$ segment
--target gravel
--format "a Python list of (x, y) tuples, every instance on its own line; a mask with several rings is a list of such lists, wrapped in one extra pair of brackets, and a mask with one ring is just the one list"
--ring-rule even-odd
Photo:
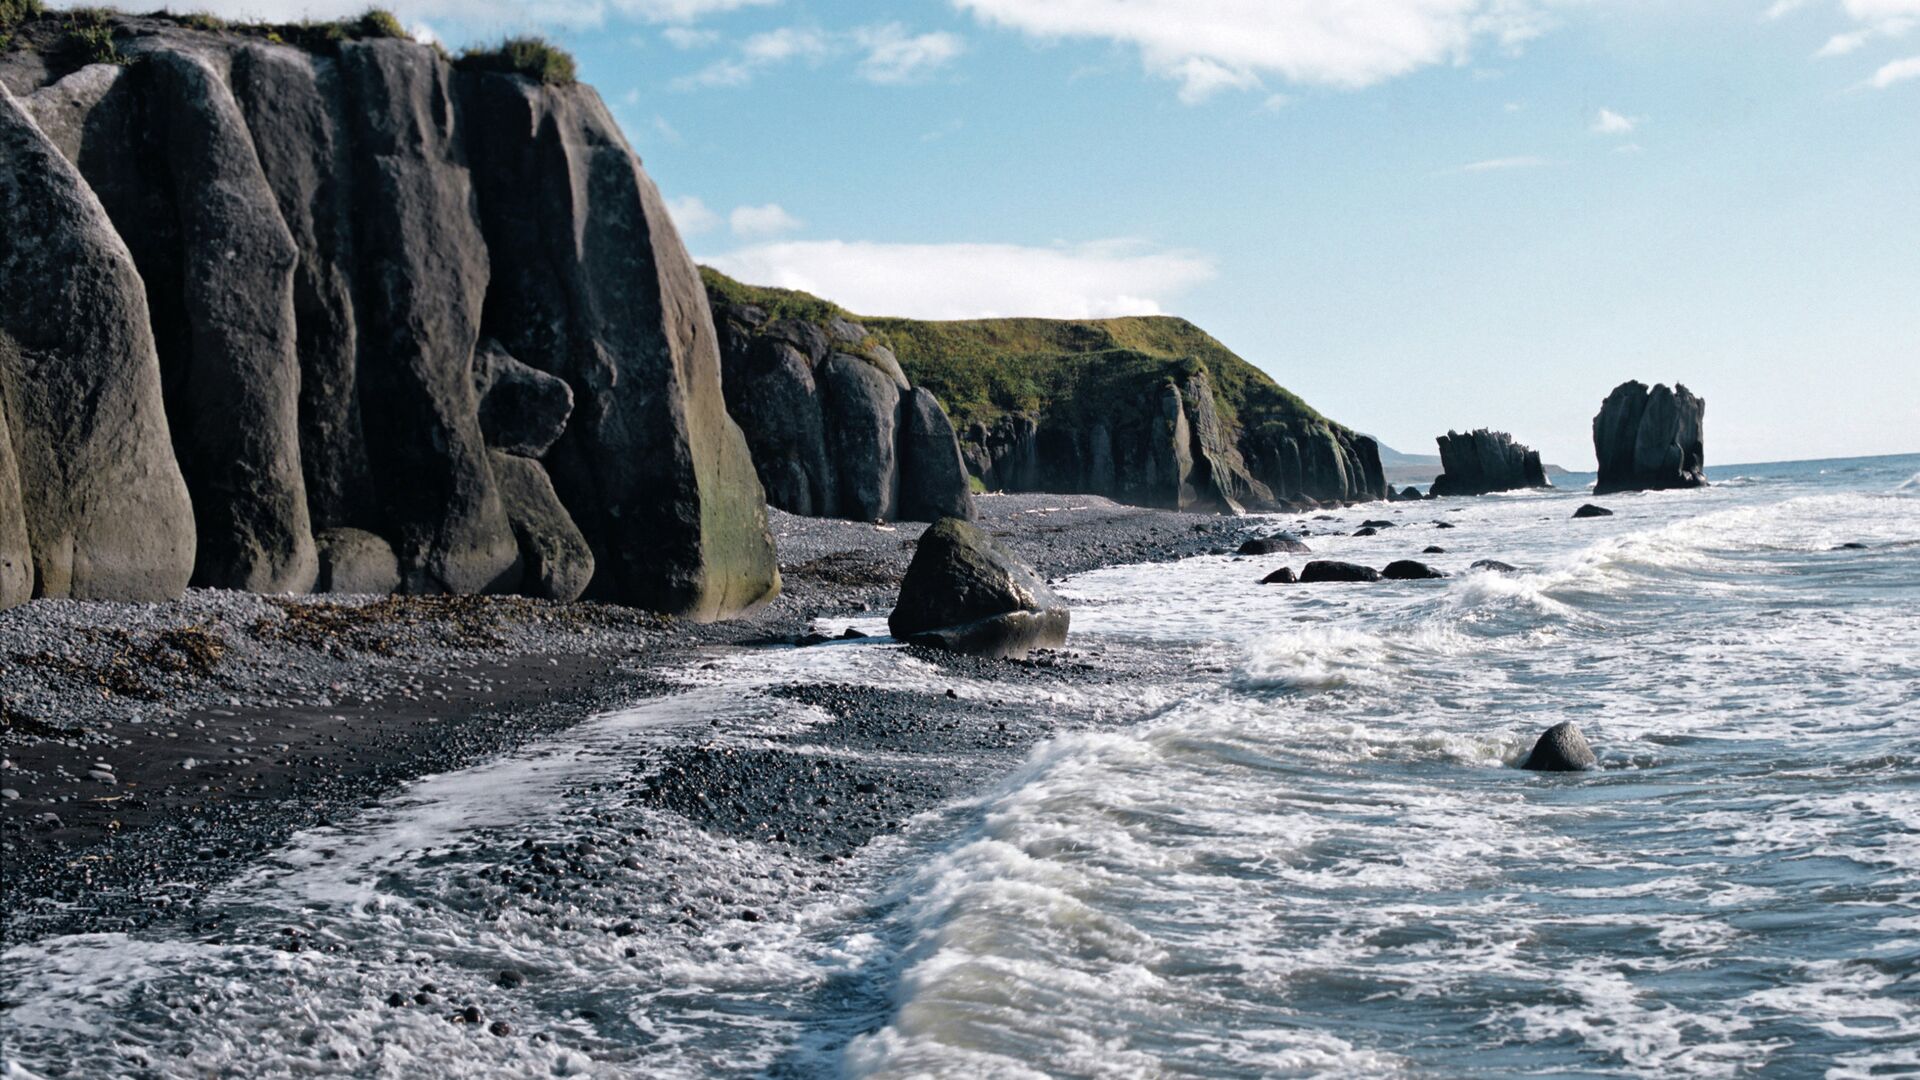
[[(557, 604), (514, 597), (271, 597), (198, 588), (168, 604), (40, 600), (0, 614), (0, 886), (7, 942), (85, 930), (127, 929), (186, 916), (196, 899), (296, 831), (370, 805), (414, 777), (469, 765), (612, 708), (672, 690), (656, 673), (702, 649), (796, 640), (820, 619), (888, 610), (922, 527), (813, 519), (770, 513), (786, 586), (782, 596), (744, 619), (702, 626), (595, 603)], [(975, 787), (1053, 729), (1030, 708), (962, 706), (936, 692), (909, 694), (842, 685), (797, 685), (781, 692), (833, 715), (808, 744), (887, 749), (896, 765), (813, 767), (800, 747), (671, 746), (646, 765), (641, 798), (709, 829), (842, 855), (914, 813)], [(1092, 496), (1015, 495), (979, 498), (981, 524), (1051, 579), (1107, 565), (1230, 551), (1257, 530), (1249, 521), (1137, 509)], [(1121, 653), (1044, 655), (1024, 664), (913, 652), (956, 676), (1038, 686), (1116, 679), (1166, 659)]]

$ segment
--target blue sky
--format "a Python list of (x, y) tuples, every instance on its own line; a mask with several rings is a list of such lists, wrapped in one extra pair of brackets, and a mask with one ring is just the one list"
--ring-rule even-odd
[[(452, 46), (531, 29), (567, 45), (624, 124), (699, 257), (752, 281), (809, 288), (865, 313), (930, 316), (1170, 313), (1188, 317), (1332, 416), (1416, 453), (1449, 427), (1503, 427), (1568, 467), (1591, 467), (1590, 418), (1609, 388), (1627, 378), (1685, 383), (1707, 398), (1709, 463), (1920, 450), (1920, 0), (900, 0), (398, 0), (392, 8)], [(359, 4), (236, 0), (223, 13), (331, 15)]]

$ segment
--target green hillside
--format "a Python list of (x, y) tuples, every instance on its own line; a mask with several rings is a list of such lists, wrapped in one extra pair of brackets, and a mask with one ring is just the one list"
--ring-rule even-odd
[(747, 285), (704, 266), (701, 271), (710, 294), (727, 302), (759, 305), (777, 318), (794, 318), (822, 325), (836, 315), (860, 322), (895, 353), (910, 380), (937, 395), (959, 428), (1013, 412), (1097, 415), (1114, 404), (1138, 402), (1165, 378), (1183, 379), (1199, 366), (1208, 371), (1220, 411), (1229, 422), (1251, 425), (1290, 420), (1323, 420), (1318, 412), (1193, 324), (1174, 317), (1132, 317), (1091, 320), (1019, 318), (952, 321), (929, 321), (857, 315), (804, 292)]

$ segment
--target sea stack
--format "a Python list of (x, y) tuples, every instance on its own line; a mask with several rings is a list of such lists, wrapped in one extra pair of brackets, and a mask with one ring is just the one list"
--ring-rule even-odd
[(1671, 390), (1664, 384), (1649, 388), (1635, 380), (1616, 386), (1593, 421), (1593, 439), (1599, 467), (1594, 495), (1625, 491), (1677, 489), (1707, 486), (1704, 470), (1704, 400), (1677, 383)]
[(1430, 488), (1433, 496), (1470, 496), (1517, 489), (1550, 487), (1540, 455), (1537, 451), (1516, 442), (1510, 434), (1482, 428), (1466, 434), (1451, 431), (1437, 440), (1444, 471)]

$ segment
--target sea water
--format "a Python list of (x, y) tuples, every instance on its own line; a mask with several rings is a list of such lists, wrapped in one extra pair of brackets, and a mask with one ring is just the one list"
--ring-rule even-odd
[[(1059, 711), (1122, 720), (1056, 736), (980, 797), (924, 816), (836, 867), (700, 830), (611, 798), (635, 745), (716, 721), (734, 737), (800, 728), (820, 718), (751, 692), (795, 679), (829, 678), (911, 688), (936, 674), (888, 644), (728, 656), (687, 673), (685, 693), (605, 718), (498, 762), (420, 782), (382, 810), (302, 835), (210, 901), (230, 930), (62, 938), (8, 951), (1, 1030), (9, 1076), (208, 1075), (1359, 1076), (1375, 1075), (1882, 1076), (1920, 1071), (1920, 456), (1712, 469), (1709, 490), (1606, 496), (1614, 517), (1571, 520), (1586, 488), (1364, 507), (1305, 523), (1314, 554), (1114, 568), (1068, 579), (1076, 643), (1185, 656), (1182, 674), (1064, 693)], [(489, 871), (526, 845), (597, 833), (612, 858), (568, 904), (506, 904)], [(1412, 556), (1450, 571), (1446, 580), (1261, 587), (1267, 570), (1317, 557), (1381, 564)], [(721, 892), (752, 900), (766, 921), (619, 937), (603, 927), (622, 915), (652, 926)], [(1594, 772), (1538, 775), (1515, 768), (1542, 729), (1575, 721), (1600, 756)], [(501, 1038), (383, 998), (426, 979), (444, 1002), (477, 1001), (518, 1026)], [(314, 948), (274, 948), (271, 931), (296, 920)], [(1363, 516), (1395, 521), (1372, 538), (1346, 536)], [(1006, 691), (941, 675), (965, 698)], [(503, 966), (533, 973), (523, 989), (496, 985)], [(1468, 570), (1480, 558), (1512, 563), (1516, 573)]]

